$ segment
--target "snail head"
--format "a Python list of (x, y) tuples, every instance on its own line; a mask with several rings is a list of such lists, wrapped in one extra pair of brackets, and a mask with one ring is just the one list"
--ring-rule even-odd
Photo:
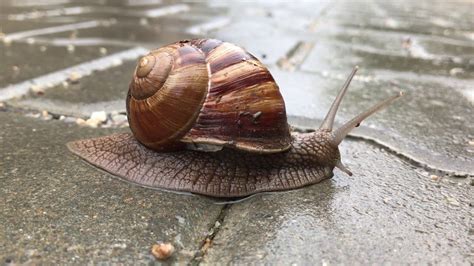
[[(325, 118), (319, 128), (315, 133), (318, 137), (319, 146), (317, 150), (324, 150), (336, 149), (331, 152), (322, 152), (323, 156), (318, 156), (317, 160), (323, 160), (330, 161), (327, 163), (333, 163), (335, 167), (336, 167), (350, 176), (352, 176), (352, 172), (341, 162), (339, 151), (337, 147), (350, 132), (354, 128), (359, 126), (363, 120), (380, 110), (388, 106), (395, 100), (403, 96), (403, 91), (376, 104), (347, 122), (335, 130), (333, 128), (335, 117), (340, 104), (352, 80), (358, 69), (358, 66), (355, 66), (331, 106)], [(327, 154), (332, 154), (328, 158)]]

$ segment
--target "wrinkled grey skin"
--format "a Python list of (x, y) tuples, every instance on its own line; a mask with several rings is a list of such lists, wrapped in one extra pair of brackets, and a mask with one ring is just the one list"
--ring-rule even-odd
[(242, 197), (260, 192), (288, 190), (320, 182), (333, 176), (332, 171), (340, 159), (340, 155), (337, 146), (330, 143), (331, 134), (324, 130), (311, 133), (302, 134), (294, 133), (292, 147), (287, 152), (272, 154), (254, 154), (226, 148), (217, 152), (202, 152), (187, 150), (172, 152), (156, 152), (143, 146), (130, 134), (119, 134), (92, 139), (75, 141), (68, 144), (70, 150), (88, 162), (110, 173), (137, 184), (148, 187), (190, 192), (216, 197)]

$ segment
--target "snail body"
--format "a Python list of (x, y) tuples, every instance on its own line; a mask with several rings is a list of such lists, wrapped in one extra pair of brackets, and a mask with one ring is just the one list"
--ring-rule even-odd
[(235, 45), (211, 39), (178, 42), (153, 51), (140, 60), (134, 74), (127, 98), (127, 112), (132, 134), (126, 133), (72, 142), (68, 143), (68, 148), (75, 154), (92, 164), (126, 180), (147, 187), (189, 192), (217, 197), (241, 197), (265, 191), (289, 190), (316, 183), (333, 176), (333, 170), (336, 166), (347, 174), (353, 175), (341, 162), (338, 145), (350, 131), (366, 118), (402, 95), (396, 95), (383, 101), (357, 116), (336, 130), (332, 128), (337, 109), (357, 69), (354, 69), (336, 98), (320, 128), (310, 133), (291, 133), (287, 123), (284, 101), (275, 82), (270, 73), (255, 57)]

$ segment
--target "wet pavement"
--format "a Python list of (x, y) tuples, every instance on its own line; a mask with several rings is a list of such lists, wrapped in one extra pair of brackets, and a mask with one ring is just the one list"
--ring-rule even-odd
[(112, 130), (100, 130), (82, 127), (60, 121), (45, 121), (16, 114), (1, 112), (0, 116), (2, 123), (0, 151), (2, 155), (0, 181), (2, 185), (0, 191), (2, 200), (0, 204), (2, 231), (0, 235), (0, 250), (1, 262), (60, 264), (68, 263), (83, 264), (87, 262), (99, 263), (108, 262), (148, 263), (155, 260), (150, 253), (151, 246), (158, 241), (171, 242), (179, 251), (170, 262), (186, 263), (194, 258), (196, 249), (207, 235), (221, 212), (222, 205), (217, 205), (211, 200), (202, 197), (159, 192), (127, 184), (105, 173), (94, 169), (70, 154), (63, 143), (80, 138), (109, 134)]
[[(320, 1), (297, 4), (269, 1), (224, 3), (219, 1), (197, 2), (171, 2), (158, 0), (88, 1), (51, 0), (33, 1), (11, 1), (0, 3), (0, 151), (0, 223), (5, 229), (0, 234), (0, 263), (49, 262), (57, 263), (106, 262), (154, 262), (149, 250), (154, 243), (164, 240), (173, 243), (177, 250), (170, 262), (212, 264), (260, 262), (291, 264), (404, 263), (474, 264), (472, 213), (472, 192), (474, 168), (474, 3), (470, 1)], [(354, 65), (359, 65), (360, 69), (343, 102), (337, 121), (343, 122), (379, 100), (402, 90), (407, 95), (391, 107), (365, 122), (341, 148), (343, 159), (355, 173), (351, 178), (337, 171), (333, 179), (293, 192), (259, 195), (239, 203), (217, 205), (213, 199), (144, 189), (117, 180), (70, 155), (65, 146), (66, 141), (126, 130), (124, 97), (137, 58), (149, 49), (182, 39), (202, 37), (220, 38), (244, 47), (268, 65), (284, 96), (291, 125), (301, 129), (315, 128), (324, 116), (338, 90)], [(97, 128), (80, 125), (95, 111), (107, 111), (107, 120)]]

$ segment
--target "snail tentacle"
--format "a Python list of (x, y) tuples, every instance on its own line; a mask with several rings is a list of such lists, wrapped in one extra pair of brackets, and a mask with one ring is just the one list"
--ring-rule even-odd
[(333, 140), (336, 145), (340, 144), (344, 138), (348, 135), (350, 131), (356, 127), (364, 120), (371, 115), (384, 108), (390, 105), (394, 101), (402, 96), (403, 96), (403, 92), (399, 92), (399, 93), (388, 98), (384, 100), (373, 106), (364, 112), (358, 115), (349, 121), (333, 132), (334, 138)]
[(339, 92), (336, 98), (333, 102), (326, 116), (321, 124), (319, 129), (322, 130), (332, 131), (333, 126), (336, 114), (340, 104), (352, 80), (358, 69), (358, 66), (355, 66), (344, 84), (342, 88)]

